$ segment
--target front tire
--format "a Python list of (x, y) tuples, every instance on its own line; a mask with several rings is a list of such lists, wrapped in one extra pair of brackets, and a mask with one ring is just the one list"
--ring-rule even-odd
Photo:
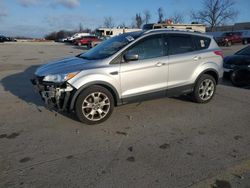
[(216, 82), (214, 78), (210, 75), (205, 74), (201, 76), (200, 76), (197, 81), (195, 85), (194, 90), (192, 94), (193, 100), (198, 103), (208, 103), (213, 97), (215, 93), (216, 89)]
[(82, 122), (90, 125), (97, 124), (101, 123), (108, 119), (112, 113), (114, 106), (114, 100), (112, 95), (106, 88), (96, 85), (94, 85), (82, 91), (78, 97), (76, 101), (75, 110), (77, 116), (80, 121)]

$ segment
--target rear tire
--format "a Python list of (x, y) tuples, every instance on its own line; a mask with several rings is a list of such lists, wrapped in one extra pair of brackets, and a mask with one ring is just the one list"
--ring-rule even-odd
[(192, 94), (193, 101), (199, 103), (208, 103), (213, 97), (215, 93), (216, 89), (216, 83), (215, 79), (211, 75), (203, 74), (204, 75), (200, 76), (196, 82), (193, 93)]
[(112, 113), (114, 106), (114, 100), (112, 95), (106, 88), (96, 85), (89, 87), (82, 91), (78, 97), (76, 101), (75, 108), (76, 115), (77, 117), (80, 121), (89, 125), (92, 125), (101, 123), (105, 121), (109, 118)]
[(244, 39), (243, 42), (244, 45), (247, 45), (248, 44), (248, 40), (246, 39)]

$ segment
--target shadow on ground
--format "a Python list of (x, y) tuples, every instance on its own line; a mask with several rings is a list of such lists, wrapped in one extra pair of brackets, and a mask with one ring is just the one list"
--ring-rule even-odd
[(38, 65), (34, 66), (36, 65), (29, 67), (22, 72), (16, 73), (8, 76), (2, 79), (2, 84), (5, 90), (16, 96), (22, 100), (28, 103), (31, 103), (38, 106), (42, 106), (43, 105), (43, 101), (39, 98), (39, 94), (35, 92), (30, 80), (32, 77), (35, 71), (39, 66)]
[(238, 87), (234, 86), (229, 79), (227, 79), (223, 78), (220, 84), (221, 85), (226, 86), (233, 87), (241, 89), (250, 89), (250, 86)]
[[(26, 103), (35, 105), (37, 107), (45, 106), (45, 105), (39, 94), (35, 90), (30, 80), (32, 78), (33, 78), (34, 73), (39, 66), (35, 66), (35, 65), (29, 67), (22, 72), (16, 73), (12, 75), (10, 75), (2, 79), (2, 84), (5, 90), (9, 92), (13, 95), (26, 102)], [(79, 122), (73, 113), (60, 112), (60, 114), (69, 118), (75, 121)], [(53, 109), (48, 109), (51, 111), (56, 111)]]

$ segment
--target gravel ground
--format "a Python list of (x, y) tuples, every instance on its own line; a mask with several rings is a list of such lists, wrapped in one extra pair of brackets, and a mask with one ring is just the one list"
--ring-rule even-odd
[[(221, 188), (239, 187), (246, 188), (250, 186), (250, 89), (232, 87), (229, 82), (224, 81), (218, 88), (214, 99), (208, 104), (203, 105), (190, 102), (189, 98), (184, 97), (176, 98), (166, 98), (128, 105), (115, 108), (114, 112), (110, 119), (101, 125), (89, 126), (82, 124), (76, 120), (74, 115), (62, 114), (47, 110), (44, 106), (39, 96), (34, 92), (29, 80), (37, 66), (62, 57), (76, 55), (84, 50), (68, 45), (56, 43), (19, 43), (0, 43), (0, 152), (0, 187), (147, 187), (182, 188), (191, 187), (204, 188), (208, 187)], [(238, 45), (223, 49), (225, 55), (230, 55), (244, 46)]]

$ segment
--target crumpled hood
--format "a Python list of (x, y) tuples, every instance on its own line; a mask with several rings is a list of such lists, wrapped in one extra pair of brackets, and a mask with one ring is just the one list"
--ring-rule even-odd
[(97, 66), (97, 62), (95, 60), (95, 62), (88, 60), (76, 57), (68, 57), (70, 58), (65, 58), (60, 60), (54, 61), (50, 63), (44, 65), (40, 67), (36, 70), (35, 75), (40, 76), (44, 76), (58, 74), (65, 74), (80, 71), (86, 69), (92, 68)]

